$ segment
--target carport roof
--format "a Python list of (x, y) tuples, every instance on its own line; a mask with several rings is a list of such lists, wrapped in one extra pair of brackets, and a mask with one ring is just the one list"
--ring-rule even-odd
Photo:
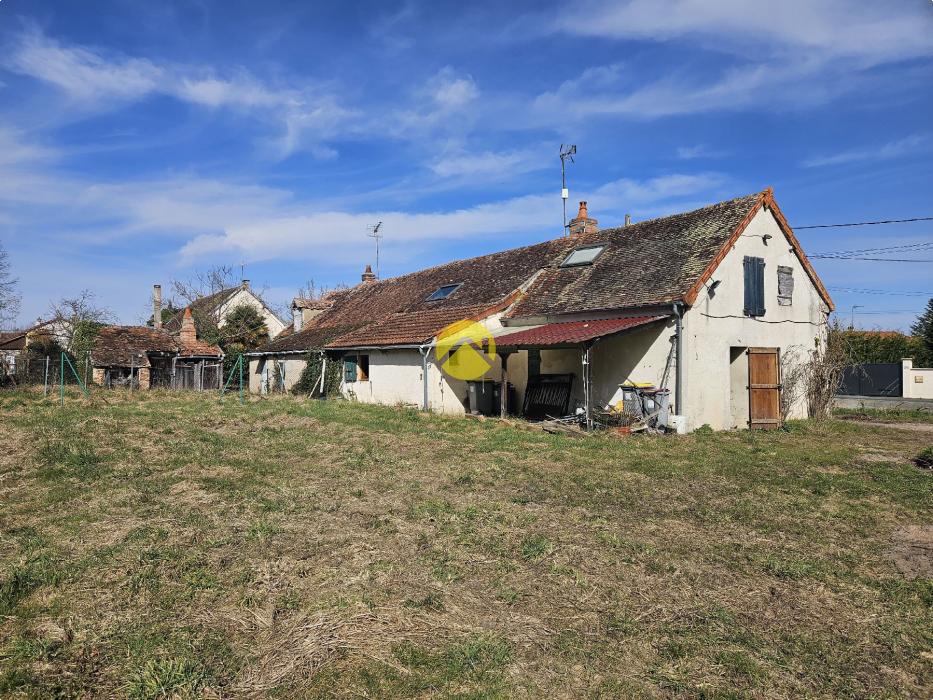
[(667, 318), (665, 315), (631, 317), (551, 323), (498, 336), (495, 340), (497, 349), (543, 348), (573, 346), (642, 326)]

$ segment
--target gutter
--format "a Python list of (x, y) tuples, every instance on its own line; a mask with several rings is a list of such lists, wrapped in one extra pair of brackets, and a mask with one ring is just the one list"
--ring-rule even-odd
[(683, 327), (682, 323), (683, 317), (683, 302), (674, 302), (672, 306), (675, 317), (676, 329), (676, 344), (675, 391), (675, 409), (678, 414), (683, 415), (682, 404), (683, 380), (683, 365), (682, 358), (683, 346), (682, 333)]
[(431, 346), (429, 345), (419, 346), (419, 350), (422, 356), (423, 389), (423, 404), (422, 408), (425, 412), (429, 410), (429, 401), (428, 394), (429, 390), (428, 379), (428, 356)]

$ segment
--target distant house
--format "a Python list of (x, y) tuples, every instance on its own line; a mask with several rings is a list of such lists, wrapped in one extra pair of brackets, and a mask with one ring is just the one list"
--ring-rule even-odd
[(94, 384), (113, 387), (132, 385), (141, 389), (162, 388), (203, 390), (219, 388), (222, 374), (221, 364), (223, 353), (219, 347), (198, 339), (191, 310), (187, 307), (183, 312), (179, 331), (174, 334), (163, 328), (140, 326), (106, 326), (100, 329), (95, 339), (90, 355)]
[(58, 330), (54, 321), (40, 321), (25, 330), (0, 331), (0, 378), (5, 374), (15, 375), (20, 361), (31, 341), (35, 341), (37, 335), (44, 334), (59, 342)]
[[(452, 377), (435, 355), (438, 334), (451, 323), (466, 320), (481, 321), (496, 342), (496, 352), (484, 381), (506, 381), (515, 387), (515, 409), (522, 412), (529, 394), (536, 397), (558, 389), (565, 398), (550, 410), (590, 412), (612, 400), (623, 384), (645, 384), (670, 390), (673, 412), (682, 415), (689, 430), (705, 424), (717, 429), (775, 427), (781, 423), (781, 355), (792, 348), (808, 351), (823, 341), (833, 303), (769, 190), (691, 211), (600, 231), (583, 202), (566, 235), (534, 245), (450, 263), (391, 279), (375, 281), (369, 269), (358, 286), (331, 296), (300, 329), (250, 354), (250, 389), (261, 392), (269, 363), (285, 363), (286, 377), (295, 380), (312, 352), (343, 363), (342, 394), (364, 402), (414, 405), (451, 414), (477, 410), (469, 383)], [(791, 408), (792, 418), (807, 414), (802, 400)]]
[[(263, 319), (270, 339), (274, 338), (282, 332), (286, 325), (251, 288), (248, 280), (243, 280), (240, 286), (225, 289), (192, 301), (189, 307), (197, 323), (210, 319), (219, 328), (223, 328), (230, 313), (239, 306), (247, 305), (255, 308)], [(179, 311), (176, 315), (164, 324), (165, 329), (172, 333), (178, 333), (181, 329), (184, 311)]]

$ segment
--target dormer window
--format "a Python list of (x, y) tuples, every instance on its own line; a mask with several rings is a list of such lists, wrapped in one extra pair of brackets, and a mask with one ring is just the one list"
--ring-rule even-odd
[(428, 297), (427, 297), (426, 301), (436, 301), (445, 299), (452, 295), (463, 283), (457, 283), (455, 284), (450, 284), (441, 286)]
[(588, 246), (590, 247), (579, 248), (571, 252), (563, 261), (559, 267), (568, 267), (589, 265), (593, 263), (603, 251), (606, 246)]

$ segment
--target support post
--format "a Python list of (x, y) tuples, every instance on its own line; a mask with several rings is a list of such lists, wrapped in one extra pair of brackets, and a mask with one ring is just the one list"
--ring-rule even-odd
[(510, 353), (499, 353), (501, 364), (501, 376), (500, 399), (500, 418), (505, 419), (508, 414), (508, 377), (507, 364)]
[(583, 352), (583, 376), (584, 390), (585, 418), (587, 431), (593, 428), (592, 410), (591, 389), (591, 375), (590, 371), (591, 357), (591, 344), (585, 344)]
[(240, 403), (243, 404), (244, 402), (244, 387), (243, 383), (244, 379), (243, 362), (243, 357), (242, 353), (238, 356), (239, 374), (239, 389)]
[(62, 408), (64, 405), (64, 374), (65, 354), (63, 351), (61, 354), (60, 367), (60, 401)]
[(422, 408), (425, 412), (429, 410), (429, 400), (428, 395), (429, 391), (428, 378), (428, 355), (430, 348), (429, 346), (422, 346), (420, 349), (422, 356), (423, 380), (423, 404)]
[(327, 358), (326, 354), (322, 352), (321, 388), (320, 391), (322, 397), (326, 397), (326, 378), (327, 362)]
[(673, 309), (676, 319), (676, 354), (675, 377), (675, 412), (680, 415), (684, 415), (682, 403), (683, 389), (683, 366), (682, 355), (683, 345), (682, 334), (683, 306), (678, 302), (673, 303)]
[(49, 383), (50, 356), (47, 355), (45, 359), (44, 382), (44, 397), (48, 397)]

